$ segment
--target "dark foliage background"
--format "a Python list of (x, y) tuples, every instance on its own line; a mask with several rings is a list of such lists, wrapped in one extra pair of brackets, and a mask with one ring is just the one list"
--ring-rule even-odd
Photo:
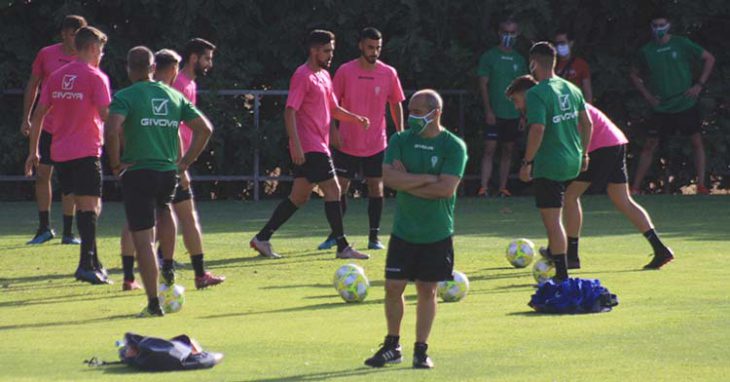
[[(398, 68), (404, 88), (465, 89), (470, 95), (463, 97), (464, 133), (470, 147), (469, 173), (477, 174), (482, 150), (481, 131), (483, 117), (477, 94), (475, 69), (479, 55), (497, 42), (496, 25), (502, 14), (512, 14), (521, 22), (522, 34), (517, 49), (525, 54), (532, 41), (548, 39), (557, 28), (568, 28), (575, 33), (578, 53), (591, 63), (596, 103), (623, 127), (632, 141), (632, 153), (637, 155), (642, 139), (640, 126), (649, 109), (629, 82), (628, 69), (636, 50), (649, 39), (648, 18), (658, 5), (669, 11), (673, 22), (672, 33), (689, 37), (717, 56), (718, 63), (701, 100), (705, 124), (709, 177), (724, 186), (723, 176), (728, 173), (730, 134), (729, 95), (730, 83), (730, 2), (723, 0), (638, 1), (634, 0), (525, 0), (521, 1), (483, 0), (446, 1), (438, 0), (318, 0), (314, 1), (286, 0), (209, 1), (201, 0), (154, 1), (150, 0), (66, 0), (4, 1), (0, 7), (0, 88), (17, 89), (25, 86), (33, 59), (39, 48), (58, 40), (58, 25), (65, 14), (79, 13), (111, 37), (102, 67), (110, 76), (114, 89), (127, 86), (124, 58), (128, 48), (142, 43), (155, 50), (166, 47), (180, 50), (186, 40), (197, 35), (217, 43), (214, 71), (199, 81), (199, 87), (213, 91), (200, 97), (200, 105), (217, 127), (210, 148), (195, 167), (196, 174), (252, 174), (254, 146), (259, 146), (264, 174), (281, 167), (286, 174), (289, 164), (282, 118), (283, 97), (265, 97), (262, 102), (260, 130), (254, 130), (251, 99), (244, 97), (225, 97), (214, 94), (217, 89), (286, 89), (290, 75), (306, 58), (302, 43), (307, 31), (316, 27), (327, 28), (337, 33), (337, 50), (333, 68), (357, 55), (357, 32), (365, 26), (375, 26), (385, 34), (384, 61)], [(0, 104), (0, 175), (21, 175), (27, 142), (19, 133), (21, 101), (20, 95), (2, 94)], [(648, 181), (666, 192), (688, 183), (692, 169), (689, 144), (679, 137), (666, 142), (662, 149), (665, 165), (655, 169)], [(200, 195), (216, 197), (250, 197), (250, 185), (242, 183), (208, 184)], [(448, 96), (447, 125), (456, 130), (459, 120), (458, 98)], [(3, 183), (2, 197), (31, 197), (30, 188)], [(671, 185), (662, 182), (673, 178)]]

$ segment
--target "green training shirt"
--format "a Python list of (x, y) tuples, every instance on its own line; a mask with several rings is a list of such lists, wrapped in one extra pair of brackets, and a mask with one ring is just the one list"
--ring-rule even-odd
[(692, 64), (701, 58), (704, 49), (687, 38), (678, 36), (671, 36), (666, 44), (661, 45), (654, 41), (649, 42), (640, 49), (639, 56), (639, 63), (649, 76), (649, 88), (652, 94), (658, 97), (660, 101), (659, 105), (653, 109), (657, 112), (670, 113), (677, 113), (688, 109), (695, 105), (697, 99), (683, 95), (693, 85), (692, 78)]
[[(461, 138), (446, 130), (434, 138), (424, 138), (410, 130), (405, 130), (392, 136), (386, 150), (384, 164), (391, 164), (396, 160), (401, 161), (409, 173), (438, 175), (447, 174), (462, 177), (464, 173), (467, 157), (466, 145)], [(455, 196), (443, 199), (426, 199), (418, 197), (404, 191), (399, 191), (396, 197), (396, 207), (392, 234), (408, 242), (420, 244), (437, 242), (453, 235)]]
[(504, 52), (498, 47), (494, 47), (483, 54), (480, 58), (477, 73), (479, 77), (488, 77), (488, 83), (487, 87), (491, 106), (496, 117), (503, 119), (516, 119), (520, 117), (512, 102), (504, 95), (506, 89), (516, 77), (527, 74), (527, 67), (525, 59), (516, 51)]
[(116, 93), (113, 98), (110, 108), (110, 114), (118, 114), (126, 117), (123, 126), (123, 150), (121, 158), (122, 163), (133, 163), (129, 170), (149, 169), (159, 171), (169, 171), (176, 170), (179, 153), (179, 126), (181, 121), (188, 122), (201, 116), (200, 111), (178, 91), (164, 84), (154, 81), (140, 81)]
[(542, 81), (537, 85), (527, 91), (526, 96), (527, 120), (528, 126), (535, 124), (541, 124), (545, 126), (544, 136), (541, 144), (534, 159), (533, 170), (533, 178), (545, 178), (556, 181), (564, 181), (574, 179), (579, 174), (581, 166), (583, 149), (578, 127), (578, 119), (579, 111), (585, 110), (585, 103), (581, 90), (571, 83), (556, 76)]

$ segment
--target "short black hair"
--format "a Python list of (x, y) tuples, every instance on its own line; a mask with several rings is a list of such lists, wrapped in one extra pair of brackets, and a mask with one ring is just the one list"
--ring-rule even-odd
[(66, 15), (63, 20), (61, 24), (61, 31), (70, 30), (77, 31), (81, 28), (87, 26), (88, 24), (86, 20), (83, 16), (77, 15)]
[(307, 49), (311, 49), (312, 47), (324, 45), (329, 43), (335, 40), (335, 34), (330, 31), (319, 29), (315, 29), (310, 32), (307, 39)]
[(541, 66), (546, 68), (549, 67), (554, 67), (556, 58), (556, 50), (554, 46), (549, 42), (545, 41), (541, 41), (534, 44), (531, 48), (529, 52), (530, 59), (534, 60)]
[(504, 26), (509, 24), (513, 24), (517, 25), (519, 24), (514, 15), (510, 14), (506, 15), (503, 15), (500, 19), (498, 26), (498, 30), (501, 31)]
[(77, 51), (81, 51), (83, 50), (92, 44), (96, 43), (99, 44), (106, 44), (108, 40), (107, 35), (102, 32), (98, 29), (92, 26), (86, 26), (81, 28), (76, 32), (74, 44)]
[(528, 74), (515, 78), (507, 88), (505, 94), (508, 98), (517, 93), (520, 93), (526, 91), (534, 86), (538, 83), (533, 76)]
[(148, 47), (139, 45), (132, 48), (128, 51), (127, 58), (127, 65), (131, 71), (137, 72), (141, 72), (145, 73), (149, 72), (151, 67), (154, 63), (154, 56), (152, 52)]
[(669, 16), (667, 12), (664, 9), (658, 8), (651, 14), (650, 22), (652, 22), (655, 20), (660, 19), (664, 19), (669, 20)]
[(181, 61), (181, 56), (175, 51), (171, 49), (161, 49), (154, 54), (154, 60), (157, 70), (165, 70), (170, 67), (179, 65)]
[(377, 29), (373, 27), (367, 27), (363, 29), (362, 29), (359, 35), (359, 41), (365, 40), (366, 39), (377, 40), (381, 40), (382, 38), (382, 33)]
[(569, 29), (559, 28), (561, 29), (557, 29), (554, 34), (554, 37), (556, 37), (560, 35), (565, 35), (566, 37), (569, 41), (573, 41), (574, 39), (573, 33), (568, 30)]
[(191, 38), (186, 44), (183, 50), (183, 60), (187, 62), (192, 54), (200, 56), (204, 54), (206, 50), (215, 50), (216, 46), (210, 42), (204, 39), (200, 38)]

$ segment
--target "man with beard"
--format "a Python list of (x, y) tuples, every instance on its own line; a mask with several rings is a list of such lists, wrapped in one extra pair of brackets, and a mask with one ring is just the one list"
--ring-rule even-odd
[(291, 78), (284, 119), (289, 141), (290, 154), (294, 165), (293, 170), (294, 181), (289, 197), (280, 203), (274, 211), (270, 219), (257, 235), (250, 240), (250, 246), (266, 258), (280, 258), (274, 251), (269, 240), (275, 231), (283, 225), (299, 208), (307, 202), (316, 184), (324, 193), (326, 216), (337, 245), (336, 258), (347, 258), (366, 259), (370, 257), (354, 249), (348, 242), (344, 233), (340, 200), (341, 195), (329, 149), (329, 139), (331, 118), (358, 125), (365, 129), (369, 128), (369, 121), (367, 117), (354, 114), (339, 105), (333, 90), (330, 76), (327, 70), (330, 66), (335, 46), (335, 36), (332, 32), (324, 30), (313, 30), (309, 35), (307, 40), (308, 60), (298, 68)]
[[(333, 158), (342, 195), (340, 199), (343, 217), (347, 208), (347, 193), (351, 180), (359, 171), (366, 178), (368, 187), (369, 249), (384, 249), (378, 237), (383, 205), (383, 191), (382, 164), (387, 141), (385, 114), (385, 105), (389, 106), (391, 115), (396, 131), (401, 131), (403, 123), (403, 111), (401, 103), (405, 98), (396, 70), (378, 59), (382, 48), (382, 34), (377, 29), (370, 27), (362, 30), (360, 34), (359, 47), (361, 56), (340, 66), (335, 75), (333, 83), (335, 96), (343, 107), (354, 112), (368, 117), (371, 122), (370, 128), (364, 131), (360, 125), (344, 122), (339, 124), (338, 128), (333, 128)], [(321, 250), (329, 249), (336, 244), (333, 234), (317, 248)]]

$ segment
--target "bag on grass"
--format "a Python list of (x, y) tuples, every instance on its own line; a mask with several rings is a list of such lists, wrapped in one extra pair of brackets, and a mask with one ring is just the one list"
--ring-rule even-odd
[(161, 371), (190, 370), (211, 368), (220, 363), (223, 357), (222, 353), (205, 352), (197, 342), (186, 335), (180, 335), (169, 340), (153, 337), (147, 337), (132, 333), (125, 333), (124, 345), (119, 350), (119, 355), (122, 363), (126, 364), (145, 371)]
[(561, 313), (566, 314), (607, 312), (611, 310), (614, 306), (618, 305), (618, 300), (615, 294), (611, 294), (609, 290), (601, 285), (600, 281), (596, 279), (590, 279), (570, 278), (561, 282), (557, 282), (550, 280), (539, 285), (537, 291), (532, 296), (528, 305), (537, 311), (543, 313)]

